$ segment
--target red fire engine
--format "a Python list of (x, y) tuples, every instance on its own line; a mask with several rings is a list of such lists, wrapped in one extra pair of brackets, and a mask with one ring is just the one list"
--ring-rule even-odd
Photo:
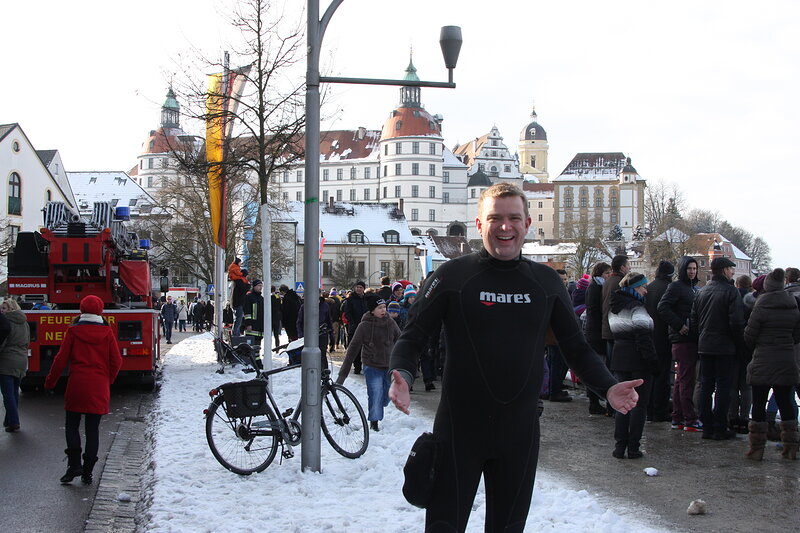
[(92, 294), (101, 298), (105, 304), (104, 317), (115, 332), (124, 359), (120, 376), (136, 378), (146, 385), (152, 385), (160, 360), (158, 311), (153, 309), (151, 293), (151, 277), (147, 251), (149, 244), (126, 230), (123, 222), (129, 218), (127, 208), (113, 208), (111, 202), (95, 202), (91, 219), (83, 218), (62, 202), (48, 202), (44, 211), (44, 226), (40, 232), (20, 232), (8, 259), (8, 295), (16, 295), (29, 304), (45, 303), (56, 309), (25, 310), (30, 328), (29, 370), (22, 386), (31, 388), (42, 384), (64, 337), (66, 330), (79, 315), (79, 303), (84, 296)]

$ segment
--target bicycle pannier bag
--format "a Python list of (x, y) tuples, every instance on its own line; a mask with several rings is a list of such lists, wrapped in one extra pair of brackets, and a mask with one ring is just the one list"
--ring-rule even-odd
[(250, 380), (252, 381), (226, 383), (220, 387), (223, 393), (228, 416), (239, 418), (267, 414), (269, 410), (266, 398), (266, 392), (267, 382), (260, 379)]
[(433, 488), (440, 454), (439, 445), (435, 436), (430, 431), (419, 436), (413, 445), (403, 470), (405, 479), (402, 491), (407, 501), (418, 508), (426, 508), (433, 494)]

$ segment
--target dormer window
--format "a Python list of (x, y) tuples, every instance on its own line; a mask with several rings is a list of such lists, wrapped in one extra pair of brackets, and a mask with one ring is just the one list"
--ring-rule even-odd
[(387, 230), (383, 235), (385, 243), (390, 244), (399, 244), (399, 233), (394, 230)]
[(348, 242), (353, 243), (357, 243), (362, 244), (365, 242), (365, 238), (364, 233), (360, 230), (351, 230), (348, 234)]

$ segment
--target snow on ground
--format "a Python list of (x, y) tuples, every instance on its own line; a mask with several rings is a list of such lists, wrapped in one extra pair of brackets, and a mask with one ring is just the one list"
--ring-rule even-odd
[[(153, 428), (153, 483), (148, 531), (177, 532), (374, 532), (397, 532), (422, 531), (425, 512), (406, 503), (401, 492), (403, 480), (402, 470), (409, 449), (418, 435), (432, 427), (432, 420), (419, 412), (406, 416), (390, 406), (378, 433), (371, 432), (368, 451), (359, 459), (351, 460), (338, 455), (323, 438), (321, 445), (322, 473), (301, 473), (300, 447), (295, 448), (295, 458), (280, 460), (280, 454), (265, 471), (245, 477), (230, 473), (215, 460), (206, 443), (203, 411), (211, 401), (207, 391), (225, 382), (252, 379), (253, 375), (230, 369), (223, 375), (216, 374), (217, 365), (210, 334), (203, 334), (186, 339), (171, 349), (166, 358), (159, 400), (150, 420)], [(537, 479), (526, 531), (653, 532), (657, 531), (622, 515), (631, 509), (622, 509), (620, 514), (609, 509), (585, 491), (569, 490), (553, 476), (540, 472)], [(270, 377), (278, 406), (284, 409), (297, 404), (300, 387), (300, 371), (293, 370)], [(482, 486), (475, 500), (467, 532), (484, 531), (485, 497)], [(366, 411), (366, 389), (359, 377), (352, 377), (344, 384), (356, 394)], [(286, 358), (274, 357), (274, 366), (286, 365)]]

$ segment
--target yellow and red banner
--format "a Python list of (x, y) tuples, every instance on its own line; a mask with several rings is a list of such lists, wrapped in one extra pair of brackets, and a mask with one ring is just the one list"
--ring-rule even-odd
[(231, 117), (235, 115), (238, 102), (243, 90), (249, 68), (227, 72), (227, 87), (224, 73), (218, 73), (208, 76), (208, 91), (206, 105), (206, 159), (208, 166), (209, 198), (209, 206), (212, 228), (212, 236), (214, 243), (223, 248), (226, 246), (226, 234), (227, 194), (224, 167), (226, 156), (226, 142), (230, 136), (233, 124)]

